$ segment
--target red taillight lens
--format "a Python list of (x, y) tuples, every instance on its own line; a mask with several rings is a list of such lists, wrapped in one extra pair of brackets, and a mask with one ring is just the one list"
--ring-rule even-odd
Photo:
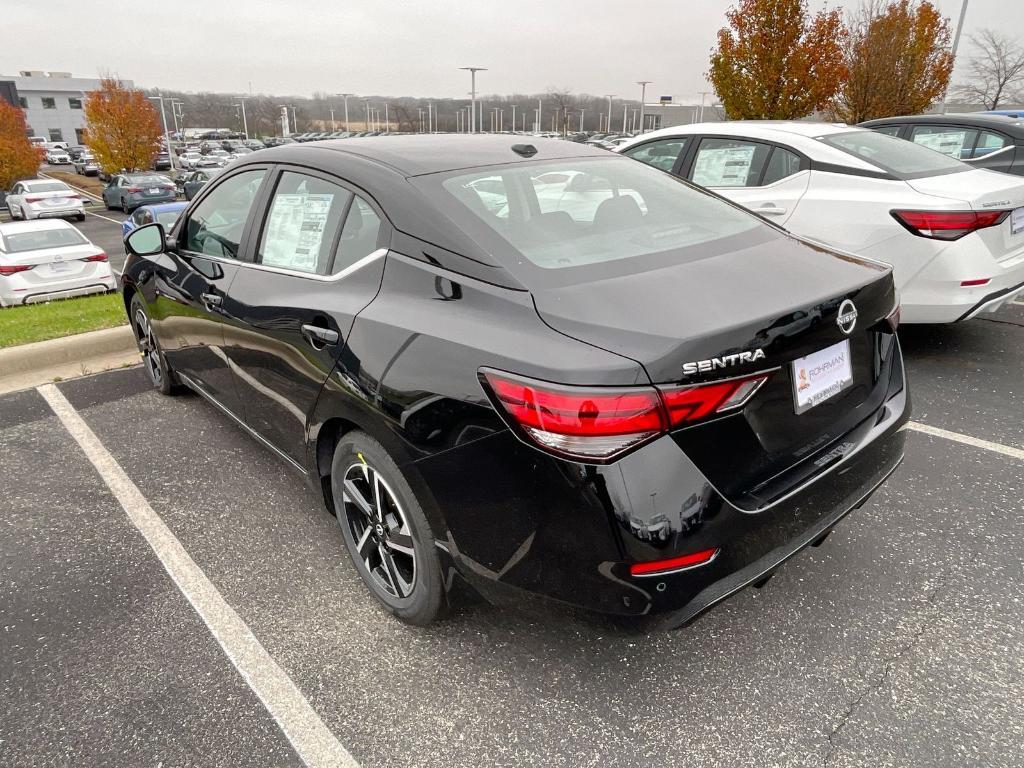
[(965, 280), (960, 283), (961, 287), (977, 287), (986, 285), (992, 280), (989, 278), (983, 278), (981, 279), (977, 279)]
[(125, 190), (129, 193), (137, 193), (142, 191), (141, 188), (135, 187), (130, 187)]
[(92, 262), (108, 262), (108, 255), (104, 252), (99, 253), (85, 258), (81, 261)]
[(27, 197), (23, 199), (28, 204), (41, 202), (45, 198), (37, 197)]
[(0, 265), (0, 275), (11, 275), (32, 269), (32, 265)]
[(1011, 213), (1007, 210), (980, 211), (904, 211), (894, 210), (890, 214), (913, 234), (933, 239), (953, 241), (960, 238), (976, 230), (998, 225)]
[(702, 419), (738, 408), (745, 404), (768, 378), (767, 373), (754, 376), (706, 384), (669, 389), (662, 388), (661, 392), (667, 408), (671, 426), (698, 421)]
[(715, 559), (720, 552), (720, 548), (712, 548), (681, 556), (661, 560), (630, 564), (630, 573), (634, 576), (649, 576), (662, 575), (703, 565), (708, 563)]
[(484, 383), (507, 421), (540, 447), (558, 455), (602, 463), (676, 426), (690, 423), (742, 407), (769, 376), (765, 374), (702, 385), (665, 389), (650, 387), (580, 387), (555, 384), (492, 371), (482, 371)]

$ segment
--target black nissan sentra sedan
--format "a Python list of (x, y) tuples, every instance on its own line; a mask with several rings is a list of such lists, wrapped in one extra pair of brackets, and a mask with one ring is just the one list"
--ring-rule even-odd
[(898, 302), (888, 266), (811, 245), (717, 197), (651, 167), (577, 143), (508, 137), (416, 136), (322, 142), (269, 149), (233, 164), (205, 187), (168, 234), (156, 223), (132, 232), (123, 280), (124, 299), (152, 384), (165, 395), (184, 385), (211, 402), (307, 480), (337, 517), (352, 561), (372, 595), (398, 617), (415, 625), (430, 622), (467, 586), (496, 604), (528, 597), (656, 627), (678, 627), (743, 587), (761, 582), (798, 550), (819, 542), (889, 476), (902, 459), (909, 400), (898, 339)]

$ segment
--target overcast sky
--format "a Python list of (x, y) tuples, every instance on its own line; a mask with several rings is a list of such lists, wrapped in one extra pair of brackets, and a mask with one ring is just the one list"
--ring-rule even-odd
[[(708, 88), (703, 77), (716, 32), (722, 25), (729, 0), (405, 0), (279, 0), (182, 0), (126, 3), (101, 0), (0, 0), (0, 75), (27, 69), (67, 71), (83, 77), (109, 71), (142, 86), (191, 91), (248, 92), (306, 96), (316, 91), (401, 96), (465, 97), (470, 77), (456, 68), (470, 65), (490, 68), (477, 76), (481, 93), (541, 92), (553, 86), (594, 94), (639, 95), (635, 80), (652, 80), (648, 96), (669, 95), (688, 100)], [(1024, 36), (1024, 4), (1018, 0), (971, 0), (964, 34), (985, 26)], [(956, 20), (962, 0), (935, 0), (942, 11)], [(832, 6), (853, 6), (856, 0), (833, 0)], [(970, 50), (966, 37), (961, 47), (961, 64)], [(824, 3), (812, 0), (815, 10)]]

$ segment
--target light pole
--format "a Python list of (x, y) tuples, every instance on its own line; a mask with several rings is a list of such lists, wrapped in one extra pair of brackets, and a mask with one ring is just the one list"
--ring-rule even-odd
[(542, 121), (541, 123), (542, 115), (542, 99), (539, 97), (538, 102), (536, 132), (542, 132)]
[[(183, 112), (181, 108), (185, 102), (171, 98), (172, 117), (175, 125), (176, 132), (180, 133), (183, 128)], [(181, 125), (179, 128), (179, 117), (181, 120)]]
[(475, 76), (478, 71), (487, 71), (487, 68), (479, 67), (460, 67), (461, 70), (470, 71), (471, 75), (471, 109), (470, 132), (476, 134), (476, 97)]
[(245, 111), (245, 102), (248, 97), (240, 97), (239, 105), (241, 108), (241, 116), (243, 124), (243, 132), (247, 140), (250, 138), (248, 133), (246, 112)]
[(608, 100), (608, 112), (606, 126), (607, 132), (611, 133), (612, 107), (612, 100), (614, 97), (614, 95), (605, 95)]
[(581, 107), (580, 114), (580, 124), (579, 131), (582, 133), (584, 130), (584, 119), (585, 109)]
[(364, 128), (366, 130), (372, 130), (370, 127), (370, 99), (364, 99), (364, 111), (365, 109)]
[(653, 81), (637, 81), (637, 84), (641, 85), (642, 91), (641, 95), (640, 114), (640, 133), (644, 133), (645, 104), (645, 99), (646, 85)]
[(515, 128), (516, 124), (515, 117), (516, 113), (517, 105), (511, 105), (511, 120), (512, 132), (515, 133)]
[[(951, 50), (952, 61), (955, 67), (955, 62), (959, 43), (966, 15), (968, 4), (968, 0), (963, 0), (960, 14)], [(945, 115), (947, 103), (947, 94), (944, 92), (941, 108), (941, 113)]]
[(428, 133), (433, 133), (435, 128), (432, 102), (428, 102), (427, 108), (428, 112)]
[(330, 110), (330, 118), (332, 127), (332, 131), (336, 131), (336, 126), (334, 114), (335, 111), (333, 105)]
[(701, 97), (701, 102), (698, 122), (703, 122), (704, 110), (705, 101), (705, 97), (711, 93), (706, 91), (700, 92)]
[(169, 133), (167, 125), (166, 116), (164, 109), (164, 98), (161, 96), (152, 96), (146, 98), (153, 100), (158, 100), (160, 103), (160, 109), (164, 131), (165, 140), (171, 173), (175, 172), (174, 157), (171, 147)]
[[(355, 96), (355, 94), (349, 93), (337, 93), (332, 96), (344, 98), (345, 130), (349, 132), (349, 118), (348, 105), (347, 101), (349, 96)], [(332, 129), (334, 126), (334, 108), (331, 109)]]

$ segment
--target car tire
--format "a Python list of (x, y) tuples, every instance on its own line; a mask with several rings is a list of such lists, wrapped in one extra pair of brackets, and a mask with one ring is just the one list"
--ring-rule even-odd
[(175, 374), (168, 364), (153, 330), (148, 313), (139, 295), (135, 294), (130, 302), (129, 319), (141, 355), (144, 369), (154, 389), (166, 396), (177, 394), (181, 388)]
[(331, 484), (336, 514), (352, 563), (370, 592), (385, 609), (404, 622), (417, 626), (428, 625), (442, 614), (445, 604), (443, 581), (439, 559), (431, 530), (419, 502), (399, 467), (383, 446), (366, 433), (355, 431), (343, 435), (335, 449), (332, 465)]
[(103, 198), (105, 207), (108, 211), (114, 210), (114, 206), (112, 206), (108, 200), (105, 197)]
[(78, 222), (84, 222), (86, 218), (86, 214), (84, 212), (82, 213), (76, 214), (75, 217)]

